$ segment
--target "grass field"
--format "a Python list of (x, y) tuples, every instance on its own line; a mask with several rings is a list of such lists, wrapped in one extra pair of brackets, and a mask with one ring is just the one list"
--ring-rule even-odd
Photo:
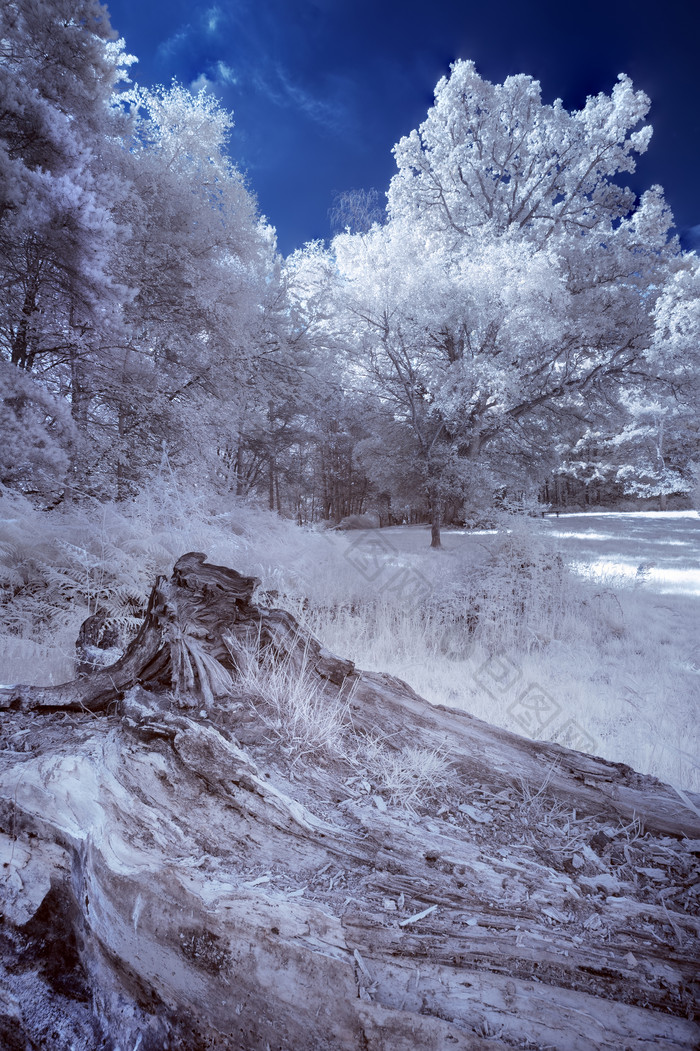
[(72, 678), (75, 639), (82, 619), (102, 605), (127, 633), (134, 631), (156, 573), (166, 573), (185, 550), (204, 550), (211, 560), (260, 577), (271, 602), (288, 607), (332, 650), (365, 669), (396, 674), (432, 703), (451, 705), (529, 737), (556, 741), (627, 764), (684, 789), (700, 790), (700, 518), (697, 512), (572, 514), (540, 520), (512, 518), (495, 531), (445, 530), (442, 551), (431, 551), (427, 527), (406, 527), (345, 533), (302, 529), (239, 503), (213, 510), (195, 496), (164, 490), (138, 502), (59, 514), (35, 511), (21, 498), (4, 497), (0, 510), (0, 564), (3, 599), (0, 620), (0, 682), (56, 683)]
[(698, 715), (700, 704), (700, 521), (697, 512), (564, 515), (525, 525), (513, 533), (450, 531), (443, 535), (443, 551), (431, 552), (426, 528), (399, 528), (327, 537), (329, 549), (309, 572), (310, 625), (332, 649), (365, 668), (397, 674), (432, 702), (461, 707), (482, 718), (531, 737), (554, 740), (628, 764), (685, 789), (700, 790)]

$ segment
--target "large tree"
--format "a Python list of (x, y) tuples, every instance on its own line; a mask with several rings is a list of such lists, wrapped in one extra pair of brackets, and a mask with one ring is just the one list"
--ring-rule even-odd
[[(177, 84), (168, 89), (134, 89), (123, 96), (132, 109), (132, 130), (117, 159), (126, 191), (115, 204), (116, 213), (131, 232), (120, 266), (123, 282), (135, 291), (125, 304), (125, 335), (101, 388), (107, 397), (93, 404), (94, 419), (105, 428), (107, 459), (114, 465), (121, 493), (138, 484), (165, 443), (173, 462), (192, 463), (193, 455), (201, 465), (226, 443), (236, 419), (265, 338), (263, 308), (274, 286), (276, 250), (273, 231), (258, 216), (255, 200), (226, 152), (232, 119), (210, 94), (193, 95)], [(205, 472), (217, 469), (213, 460)]]
[(657, 186), (639, 200), (614, 180), (620, 173), (634, 171), (634, 153), (645, 151), (652, 129), (635, 130), (646, 114), (649, 100), (622, 76), (610, 96), (590, 97), (582, 111), (568, 113), (559, 102), (543, 105), (538, 83), (528, 76), (509, 77), (503, 85), (493, 85), (479, 77), (472, 63), (458, 62), (440, 83), (426, 121), (394, 148), (399, 169), (390, 186), (387, 222), (363, 234), (341, 234), (334, 243), (342, 285), (341, 299), (368, 384), (394, 418), (411, 427), (433, 510), (433, 546), (439, 546), (440, 507), (446, 493), (488, 449), (534, 457), (557, 412), (566, 407), (585, 418), (587, 405), (630, 374), (650, 372), (648, 357), (654, 334), (653, 307), (677, 248), (669, 236), (672, 219)]
[(653, 312), (653, 338), (645, 356), (645, 370), (630, 372), (616, 398), (608, 399), (598, 420), (570, 445), (562, 441), (564, 451), (560, 472), (614, 498), (626, 495), (646, 499), (657, 499), (663, 511), (669, 496), (688, 496), (694, 489), (696, 464), (700, 459), (700, 260), (693, 252), (675, 258), (663, 291), (656, 300)]

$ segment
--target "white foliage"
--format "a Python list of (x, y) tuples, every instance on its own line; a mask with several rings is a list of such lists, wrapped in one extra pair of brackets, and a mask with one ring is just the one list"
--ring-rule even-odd
[(436, 88), (435, 102), (423, 124), (394, 147), (398, 170), (390, 185), (387, 222), (360, 233), (338, 235), (332, 244), (339, 277), (336, 301), (349, 332), (346, 385), (363, 385), (384, 428), (388, 417), (410, 429), (406, 468), (419, 467), (434, 511), (445, 495), (460, 495), (485, 449), (504, 460), (515, 451), (526, 460), (546, 441), (553, 416), (569, 407), (584, 416), (589, 404), (608, 398), (629, 373), (639, 375), (654, 368), (654, 306), (678, 252), (668, 233), (673, 221), (657, 186), (635, 203), (635, 195), (613, 181), (618, 172), (634, 171), (634, 154), (646, 149), (651, 129), (638, 129), (650, 101), (623, 76), (610, 94), (589, 99), (582, 111), (568, 114), (559, 101), (545, 106), (537, 82), (521, 74), (495, 86), (479, 76), (472, 62), (458, 62)]

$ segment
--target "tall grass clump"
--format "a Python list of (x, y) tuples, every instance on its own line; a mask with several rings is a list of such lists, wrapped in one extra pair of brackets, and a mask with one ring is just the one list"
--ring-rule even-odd
[[(328, 575), (333, 577), (322, 604), (312, 603), (296, 610), (325, 644), (371, 670), (388, 670), (407, 678), (421, 692), (443, 703), (452, 701), (460, 684), (460, 668), (477, 657), (484, 660), (492, 653), (535, 654), (571, 646), (595, 646), (619, 617), (619, 605), (612, 589), (580, 579), (556, 552), (550, 549), (532, 528), (516, 523), (517, 529), (488, 535), (439, 554), (423, 550), (404, 552), (397, 559), (405, 571), (417, 573), (428, 586), (420, 602), (405, 602), (402, 595), (382, 586), (386, 576), (373, 588), (345, 567)], [(288, 592), (281, 597), (293, 605), (296, 598)]]
[(258, 640), (245, 647), (229, 639), (228, 643), (237, 669), (235, 689), (249, 700), (274, 734), (299, 758), (309, 755), (328, 758), (344, 758), (348, 753), (347, 733), (349, 717), (350, 693), (329, 697), (320, 679), (314, 673), (308, 659), (308, 648), (303, 649), (301, 662), (295, 659), (295, 648), (292, 642), (289, 652), (281, 653), (269, 646), (261, 651)]
[(607, 630), (608, 619), (620, 607), (611, 589), (582, 580), (555, 550), (530, 528), (520, 526), (493, 537), (487, 555), (482, 561), (461, 566), (450, 580), (435, 588), (432, 604), (449, 627), (457, 629), (487, 653), (500, 652), (530, 653), (545, 650), (550, 644), (598, 643), (602, 633)]
[(407, 746), (399, 750), (390, 747), (378, 736), (366, 739), (357, 751), (355, 762), (371, 780), (372, 786), (389, 805), (403, 809), (411, 813), (441, 797), (452, 781), (452, 773), (449, 755), (447, 749)]

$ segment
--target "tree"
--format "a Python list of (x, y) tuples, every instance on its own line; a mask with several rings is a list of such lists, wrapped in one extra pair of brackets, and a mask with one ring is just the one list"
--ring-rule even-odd
[(700, 259), (692, 252), (678, 260), (654, 308), (654, 339), (649, 356), (654, 372), (654, 383), (650, 388), (633, 390), (624, 403), (631, 419), (612, 442), (618, 449), (633, 446), (631, 462), (618, 469), (617, 478), (625, 484), (625, 491), (641, 497), (658, 497), (662, 511), (670, 494), (690, 494), (694, 486), (693, 463), (700, 449)]
[[(212, 478), (220, 468), (215, 450), (223, 445), (242, 388), (256, 369), (253, 358), (265, 345), (265, 304), (272, 294), (276, 261), (274, 232), (258, 218), (256, 203), (225, 151), (232, 118), (208, 95), (193, 96), (182, 88), (118, 90), (131, 60), (111, 29), (106, 10), (92, 0), (36, 2), (6, 5), (2, 10), (0, 82), (5, 103), (0, 119), (0, 170), (5, 177), (0, 192), (0, 354), (16, 368), (32, 374), (47, 396), (68, 400), (81, 443), (72, 442), (72, 469), (59, 477), (74, 492), (128, 496), (159, 462), (165, 445), (173, 464), (199, 463), (200, 474)], [(67, 430), (53, 426), (54, 439)]]
[[(38, 410), (53, 399), (51, 442), (68, 438), (70, 428), (56, 426), (58, 399), (69, 401), (75, 427), (85, 435), (88, 374), (119, 340), (122, 332), (122, 303), (128, 292), (115, 277), (114, 260), (124, 242), (125, 230), (116, 222), (112, 207), (116, 186), (108, 158), (129, 121), (122, 109), (113, 105), (114, 94), (131, 60), (111, 28), (106, 9), (92, 0), (46, 0), (4, 4), (0, 16), (0, 95), (4, 100), (0, 121), (0, 355), (16, 369), (33, 375), (30, 382), (4, 374), (9, 388), (23, 387), (23, 399), (33, 383), (34, 395), (29, 399)], [(74, 486), (77, 467), (89, 459), (86, 445), (71, 439), (62, 445), (63, 454), (71, 453), (71, 471), (57, 470), (52, 497), (56, 499), (63, 485)], [(25, 409), (14, 421), (27, 426), (27, 445), (35, 447), (36, 410), (31, 416)], [(42, 471), (41, 492), (47, 497), (48, 476)]]
[[(417, 458), (433, 520), (432, 546), (438, 547), (442, 508), (446, 499), (461, 492), (487, 441), (495, 441), (503, 427), (502, 415), (515, 398), (526, 394), (523, 372), (548, 356), (566, 317), (567, 296), (558, 270), (544, 253), (535, 256), (528, 247), (504, 240), (476, 246), (469, 257), (426, 252), (421, 231), (410, 222), (394, 220), (361, 238), (346, 235), (335, 238), (334, 247), (344, 283), (343, 303), (357, 337), (352, 350), (358, 350), (368, 390), (378, 401), (377, 412), (410, 429), (413, 436), (410, 458)], [(358, 371), (353, 355), (352, 370)]]
[(30, 0), (7, 3), (0, 13), (0, 93), (4, 103), (0, 120), (0, 347), (16, 367), (29, 371), (41, 362), (42, 368), (73, 365), (93, 338), (104, 338), (111, 323), (117, 322), (123, 290), (114, 280), (111, 265), (121, 234), (110, 211), (113, 178), (100, 161), (106, 145), (125, 128), (125, 115), (111, 105), (113, 93), (131, 59), (110, 27), (106, 9), (94, 1)]
[(79, 440), (69, 407), (64, 399), (54, 396), (30, 374), (8, 362), (0, 360), (0, 486), (18, 490), (49, 503), (66, 483), (70, 467), (70, 456)]
[(335, 275), (331, 257), (322, 244), (314, 242), (293, 253), (281, 266), (280, 304), (270, 326), (270, 352), (265, 362), (267, 423), (259, 427), (259, 435), (267, 426), (270, 469), (270, 504), (272, 508), (272, 478), (274, 469), (276, 507), (304, 522), (319, 518), (339, 520), (346, 515), (361, 511), (368, 494), (368, 483), (355, 452), (358, 441), (364, 436), (363, 409), (357, 397), (343, 391), (338, 357), (345, 340), (333, 298)]
[(657, 186), (636, 202), (633, 194), (613, 181), (617, 174), (634, 169), (633, 153), (646, 149), (652, 129), (633, 130), (646, 114), (649, 101), (622, 76), (609, 98), (601, 94), (570, 115), (559, 102), (544, 106), (537, 81), (522, 75), (495, 86), (479, 78), (472, 63), (458, 62), (440, 83), (426, 121), (394, 148), (399, 170), (390, 185), (387, 223), (363, 235), (342, 234), (334, 240), (348, 325), (354, 331), (353, 354), (359, 354), (370, 387), (388, 410), (412, 427), (433, 509), (433, 546), (439, 546), (440, 508), (447, 478), (456, 479), (498, 444), (527, 458), (555, 413), (569, 404), (580, 414), (628, 375), (649, 372), (647, 358), (654, 336), (653, 309), (677, 246), (667, 238), (672, 220)]
[(670, 429), (673, 425), (671, 406), (657, 401), (646, 400), (627, 403), (633, 420), (611, 442), (617, 450), (623, 452), (631, 447), (632, 456), (628, 457), (629, 462), (617, 468), (615, 480), (623, 484), (625, 493), (642, 498), (658, 497), (661, 510), (665, 510), (668, 496), (689, 493), (692, 487), (692, 479), (683, 477), (682, 466), (673, 455)]
[(335, 233), (346, 231), (356, 233), (367, 233), (375, 223), (381, 223), (384, 218), (384, 202), (379, 192), (374, 187), (368, 190), (354, 189), (336, 194), (333, 207), (329, 213), (332, 228)]
[(663, 510), (670, 495), (689, 495), (694, 487), (694, 463), (700, 447), (699, 417), (700, 413), (700, 261), (694, 253), (688, 253), (673, 260), (665, 286), (657, 299), (652, 315), (654, 330), (643, 373), (630, 373), (616, 397), (608, 399), (595, 426), (590, 428), (568, 449), (562, 469), (566, 474), (593, 484), (614, 498), (624, 495), (646, 499), (657, 498)]
[(120, 221), (132, 231), (119, 271), (125, 284), (136, 290), (125, 306), (126, 335), (101, 390), (106, 396), (94, 403), (93, 415), (108, 435), (107, 460), (113, 464), (120, 496), (138, 484), (165, 442), (173, 463), (188, 462), (195, 452), (210, 474), (216, 448), (225, 444), (226, 418), (235, 416), (264, 336), (261, 325), (266, 285), (274, 276), (276, 252), (273, 231), (258, 218), (256, 203), (225, 151), (232, 117), (205, 91), (195, 96), (176, 84), (168, 89), (133, 89), (122, 96), (132, 113), (132, 132), (117, 158), (126, 190), (115, 206)]

